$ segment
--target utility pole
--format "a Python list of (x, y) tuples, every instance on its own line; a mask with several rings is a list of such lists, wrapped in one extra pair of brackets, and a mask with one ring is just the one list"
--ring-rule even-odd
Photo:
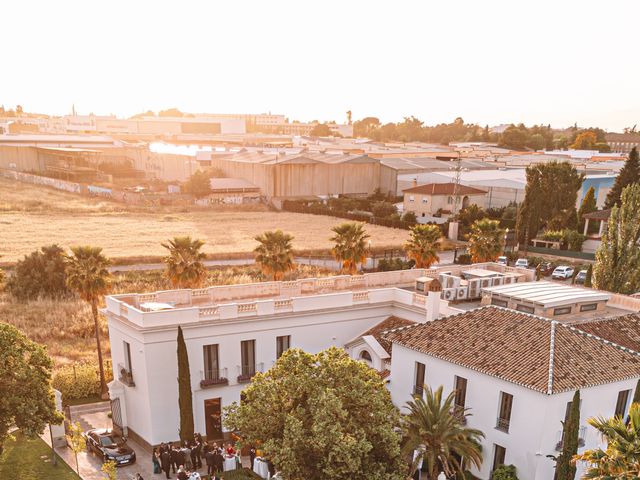
[(458, 203), (459, 199), (459, 188), (461, 173), (461, 152), (458, 152), (458, 156), (456, 160), (455, 173), (455, 180), (453, 194), (454, 199), (453, 212), (452, 211), (454, 217), (457, 212)]

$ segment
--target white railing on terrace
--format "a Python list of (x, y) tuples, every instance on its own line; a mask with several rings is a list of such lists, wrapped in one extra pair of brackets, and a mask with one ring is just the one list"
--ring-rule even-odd
[[(107, 311), (144, 327), (153, 327), (171, 324), (215, 320), (221, 320), (270, 315), (288, 312), (298, 312), (345, 307), (370, 303), (394, 302), (412, 308), (426, 309), (426, 297), (418, 293), (395, 287), (412, 286), (418, 277), (427, 276), (437, 277), (442, 272), (454, 272), (468, 269), (471, 267), (456, 265), (434, 269), (417, 269), (375, 273), (353, 276), (339, 276), (316, 279), (310, 278), (293, 281), (216, 286), (202, 289), (161, 291), (153, 293), (107, 296)], [(147, 308), (141, 304), (149, 302), (169, 304), (169, 308), (152, 311), (157, 305)], [(499, 271), (505, 267), (495, 264), (476, 264), (472, 268), (484, 268)], [(441, 313), (448, 308), (447, 298), (443, 295)]]

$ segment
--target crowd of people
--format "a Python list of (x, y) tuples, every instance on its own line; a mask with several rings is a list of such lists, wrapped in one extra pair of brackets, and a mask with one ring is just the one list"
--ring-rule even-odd
[[(159, 447), (153, 449), (152, 457), (154, 474), (164, 473), (167, 479), (171, 478), (170, 473), (176, 474), (178, 480), (200, 480), (200, 475), (198, 471), (206, 465), (208, 475), (211, 480), (224, 478), (223, 473), (225, 469), (225, 460), (235, 462), (234, 469), (240, 464), (239, 452), (237, 452), (231, 443), (224, 444), (210, 443), (203, 441), (201, 434), (196, 434), (194, 440), (190, 442), (186, 441), (179, 445), (162, 443)], [(255, 448), (250, 449), (252, 465), (255, 457)]]

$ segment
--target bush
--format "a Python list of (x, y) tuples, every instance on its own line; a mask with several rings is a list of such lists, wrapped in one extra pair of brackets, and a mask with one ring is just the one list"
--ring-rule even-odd
[(52, 298), (59, 298), (69, 294), (66, 284), (66, 267), (64, 250), (56, 245), (49, 245), (31, 253), (17, 263), (14, 274), (7, 283), (7, 289), (17, 300), (22, 301), (36, 299), (41, 297)]
[(564, 239), (564, 232), (560, 230), (545, 230), (541, 236), (541, 239), (545, 240), (550, 241), (562, 242)]
[(395, 205), (389, 202), (382, 201), (380, 202), (375, 202), (372, 208), (372, 212), (375, 217), (385, 218), (397, 213), (397, 209)]
[(492, 475), (492, 480), (518, 480), (516, 473), (516, 467), (513, 465), (501, 465), (495, 469)]
[(575, 230), (567, 229), (563, 231), (563, 241), (567, 246), (569, 250), (576, 251), (582, 251), (582, 246), (587, 237)]
[(410, 211), (406, 211), (402, 217), (402, 221), (407, 222), (405, 223), (413, 224), (417, 223), (417, 218), (414, 212)]
[(464, 253), (465, 254), (461, 254), (457, 255), (456, 259), (456, 263), (458, 264), (465, 265), (469, 265), (472, 263), (472, 259), (470, 254)]
[(377, 263), (377, 270), (381, 272), (399, 270), (407, 270), (412, 268), (415, 264), (414, 260), (405, 261), (400, 258), (396, 258), (388, 259), (382, 258)]
[[(97, 365), (89, 363), (80, 363), (73, 365), (65, 365), (55, 371), (52, 380), (52, 385), (54, 389), (59, 390), (62, 394), (63, 402), (91, 397), (100, 396), (100, 383), (98, 369)], [(112, 380), (112, 374), (110, 364), (105, 365), (105, 375), (107, 383)]]

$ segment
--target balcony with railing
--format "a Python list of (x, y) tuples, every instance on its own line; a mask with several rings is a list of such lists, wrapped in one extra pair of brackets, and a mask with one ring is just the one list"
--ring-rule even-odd
[[(586, 436), (587, 430), (586, 426), (579, 427), (578, 447), (584, 447), (586, 442)], [(556, 436), (557, 438), (557, 442), (555, 447), (556, 451), (561, 451), (563, 447), (564, 439), (564, 430), (559, 430)]]
[(118, 372), (118, 380), (122, 383), (130, 387), (135, 387), (134, 381), (131, 368), (127, 368), (124, 364), (118, 364), (117, 370)]
[(506, 433), (510, 432), (509, 431), (510, 423), (510, 419), (498, 417), (497, 420), (496, 425), (496, 429), (497, 429)]
[(250, 382), (253, 377), (254, 377), (256, 373), (264, 371), (263, 370), (264, 363), (258, 363), (256, 364), (240, 365), (237, 367), (238, 371), (237, 382), (240, 383), (246, 383)]
[(413, 390), (413, 396), (415, 396), (422, 397), (424, 393), (424, 386), (422, 385), (414, 385)]
[(201, 388), (207, 388), (224, 385), (228, 385), (228, 376), (226, 368), (221, 368), (219, 369), (205, 370), (201, 371), (201, 377), (200, 384)]
[(455, 404), (453, 409), (452, 412), (453, 416), (457, 418), (463, 426), (467, 424), (467, 417), (465, 414), (465, 407), (466, 406), (462, 405)]

